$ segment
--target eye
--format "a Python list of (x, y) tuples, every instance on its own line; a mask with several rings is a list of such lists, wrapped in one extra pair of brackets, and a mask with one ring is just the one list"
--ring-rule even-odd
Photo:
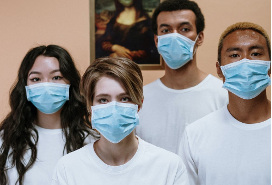
[(239, 55), (237, 54), (232, 54), (230, 55), (229, 56), (229, 57), (234, 58), (239, 57)]
[(31, 78), (30, 81), (32, 82), (36, 82), (40, 81), (40, 78), (34, 77), (35, 78)]
[(252, 53), (251, 56), (260, 56), (262, 54), (260, 53), (254, 52), (256, 53)]
[(170, 32), (169, 29), (165, 29), (161, 30), (161, 33), (169, 33)]
[(121, 102), (130, 102), (131, 100), (131, 98), (127, 97), (122, 97), (121, 100)]
[(62, 80), (64, 78), (61, 76), (55, 76), (51, 79), (54, 80)]
[(181, 31), (184, 32), (189, 32), (191, 30), (188, 28), (182, 28)]
[(104, 98), (102, 98), (98, 100), (99, 103), (104, 104), (108, 103), (108, 100)]

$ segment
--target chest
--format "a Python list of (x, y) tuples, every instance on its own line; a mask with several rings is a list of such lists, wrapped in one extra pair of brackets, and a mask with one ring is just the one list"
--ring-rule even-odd
[[(26, 173), (24, 177), (24, 184), (30, 185), (45, 184), (50, 184), (54, 169), (57, 162), (64, 154), (63, 153), (65, 142), (61, 133), (59, 134), (47, 135), (39, 134), (39, 139), (37, 147), (37, 158), (34, 164)], [(8, 176), (10, 184), (15, 184), (16, 181), (18, 177), (17, 169), (14, 167), (7, 171)], [(31, 152), (27, 151), (24, 156), (24, 161), (29, 161), (31, 156)], [(11, 166), (10, 162), (8, 162), (7, 166)]]
[(230, 184), (262, 184), (270, 179), (271, 155), (271, 143), (269, 130), (261, 132), (255, 131), (250, 131), (240, 132), (224, 130), (224, 131), (212, 134), (199, 142), (199, 146), (197, 150), (195, 150), (195, 161), (197, 166), (200, 179), (207, 184)]

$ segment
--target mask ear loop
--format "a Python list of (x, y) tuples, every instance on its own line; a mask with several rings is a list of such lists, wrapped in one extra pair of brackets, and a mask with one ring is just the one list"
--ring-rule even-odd
[[(192, 48), (194, 49), (194, 47), (199, 36), (199, 34), (198, 34), (194, 42), (194, 44)], [(193, 52), (192, 59), (195, 54), (198, 47), (197, 45), (195, 49)]]

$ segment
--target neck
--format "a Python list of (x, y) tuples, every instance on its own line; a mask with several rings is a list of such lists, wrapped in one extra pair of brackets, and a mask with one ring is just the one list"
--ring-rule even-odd
[(138, 148), (138, 141), (134, 133), (135, 132), (133, 132), (120, 142), (115, 144), (110, 142), (107, 140), (101, 135), (101, 137), (98, 141), (94, 143), (94, 149), (98, 157), (105, 163), (112, 166), (118, 166), (127, 163), (135, 154)]
[(234, 118), (241, 122), (249, 124), (255, 123), (259, 123), (271, 118), (271, 102), (267, 99), (266, 92), (267, 91), (263, 91), (261, 94), (254, 98), (249, 100), (245, 100), (229, 92), (229, 100), (228, 109)]
[(116, 20), (118, 23), (126, 25), (130, 25), (134, 23), (136, 19), (136, 9), (133, 7), (125, 7), (125, 8), (119, 15)]
[(127, 6), (129, 7), (125, 7), (124, 10), (125, 12), (136, 11), (135, 7), (133, 6)]
[(50, 129), (60, 129), (61, 127), (61, 120), (60, 116), (61, 110), (60, 110), (57, 112), (53, 114), (45, 114), (41, 112), (38, 109), (37, 113), (37, 117), (36, 122), (35, 124), (43, 128)]
[(205, 73), (198, 68), (196, 64), (196, 57), (194, 56), (193, 60), (190, 61), (179, 69), (174, 70), (168, 67), (166, 63), (165, 66), (165, 74), (161, 79), (162, 83), (166, 86), (172, 89), (184, 89), (189, 88), (195, 86), (201, 82), (206, 78), (208, 74)]

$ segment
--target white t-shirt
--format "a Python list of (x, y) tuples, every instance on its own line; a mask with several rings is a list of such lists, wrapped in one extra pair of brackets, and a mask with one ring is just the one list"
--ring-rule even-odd
[(250, 124), (246, 124), (238, 121), (230, 114), (226, 106), (221, 109), (208, 115), (201, 119), (193, 123), (186, 128), (180, 148), (179, 153), (183, 158), (186, 165), (189, 176), (190, 185), (270, 185), (271, 181), (271, 118), (261, 123)]
[(144, 140), (150, 143), (175, 153), (177, 153), (179, 144), (186, 126), (187, 125), (227, 104), (228, 100), (228, 91), (222, 88), (223, 82), (212, 75), (208, 75), (201, 83), (193, 87), (181, 90), (170, 89), (163, 84), (159, 79), (144, 87), (144, 99), (143, 106), (139, 113), (140, 120), (139, 124), (136, 128), (136, 133)]
[(139, 142), (137, 151), (131, 160), (124, 164), (119, 166), (111, 166), (104, 163), (96, 154), (93, 147), (93, 144), (90, 144), (61, 158), (58, 163), (53, 176), (52, 185), (88, 185), (92, 184), (97, 185), (188, 185), (188, 178), (185, 166), (179, 156), (150, 144), (138, 138)]
[[(52, 177), (53, 171), (57, 162), (62, 156), (66, 154), (66, 150), (64, 150), (65, 141), (65, 137), (61, 129), (48, 129), (42, 128), (36, 125), (35, 126), (39, 135), (39, 139), (37, 145), (37, 158), (35, 162), (32, 167), (28, 170), (24, 176), (23, 185), (46, 185), (50, 184)], [(7, 175), (9, 183), (9, 185), (14, 185), (18, 178), (18, 174), (15, 166), (7, 171)], [(31, 153), (28, 149), (24, 157), (25, 161), (28, 162), (30, 158)], [(85, 139), (86, 144), (94, 141), (94, 139), (90, 136)], [(11, 162), (9, 158), (6, 166), (11, 168)], [(2, 145), (2, 140), (0, 142)]]

